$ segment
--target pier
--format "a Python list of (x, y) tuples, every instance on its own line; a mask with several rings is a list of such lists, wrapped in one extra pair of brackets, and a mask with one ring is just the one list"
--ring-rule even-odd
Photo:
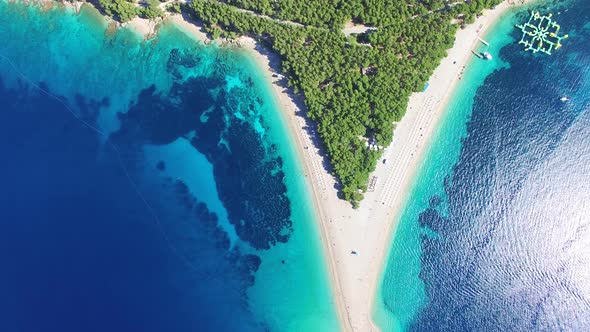
[(487, 46), (491, 45), (489, 43), (478, 36), (477, 39), (485, 45)]

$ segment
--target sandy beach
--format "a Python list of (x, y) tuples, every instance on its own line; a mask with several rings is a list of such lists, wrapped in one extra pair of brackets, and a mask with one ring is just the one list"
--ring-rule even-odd
[(326, 161), (310, 124), (304, 116), (305, 112), (301, 96), (294, 96), (281, 77), (273, 74), (279, 73), (279, 60), (270, 51), (258, 46), (251, 38), (240, 38), (240, 45), (250, 50), (272, 83), (279, 104), (291, 131), (312, 192), (322, 238), (328, 259), (335, 298), (344, 331), (379, 331), (372, 321), (372, 311), (378, 285), (392, 238), (395, 233), (396, 225), (409, 194), (416, 173), (429, 146), (430, 140), (444, 114), (445, 104), (459, 79), (465, 66), (474, 58), (471, 52), (479, 42), (478, 36), (483, 36), (486, 30), (513, 5), (505, 2), (492, 10), (488, 10), (471, 25), (458, 31), (455, 43), (433, 74), (426, 92), (412, 94), (406, 114), (395, 129), (393, 143), (385, 151), (383, 157), (388, 163), (380, 162), (371, 177), (375, 184), (374, 189), (366, 194), (359, 209), (353, 210), (349, 203), (339, 200), (335, 189), (336, 180), (325, 169)]
[[(406, 114), (396, 127), (393, 142), (385, 151), (382, 160), (387, 159), (386, 163), (380, 162), (370, 178), (374, 185), (362, 201), (359, 209), (354, 210), (349, 203), (339, 199), (335, 188), (336, 180), (327, 172), (327, 161), (320, 147), (319, 140), (305, 114), (305, 110), (302, 97), (294, 94), (286, 85), (285, 78), (280, 75), (280, 61), (276, 55), (259, 45), (251, 38), (242, 37), (235, 43), (252, 54), (272, 86), (277, 101), (296, 146), (314, 202), (322, 242), (324, 246), (338, 312), (343, 331), (379, 331), (372, 321), (372, 312), (379, 281), (399, 217), (406, 201), (416, 173), (429, 146), (431, 138), (444, 114), (445, 103), (459, 79), (465, 66), (474, 58), (471, 51), (479, 41), (478, 37), (512, 6), (507, 1), (492, 10), (488, 10), (471, 25), (458, 31), (455, 43), (429, 80), (430, 85), (426, 92), (416, 93), (411, 96)], [(171, 20), (197, 39), (206, 43), (210, 41), (200, 28), (179, 15), (171, 15), (165, 20)], [(128, 24), (134, 29), (149, 36), (154, 33), (156, 26), (148, 20), (137, 19)]]

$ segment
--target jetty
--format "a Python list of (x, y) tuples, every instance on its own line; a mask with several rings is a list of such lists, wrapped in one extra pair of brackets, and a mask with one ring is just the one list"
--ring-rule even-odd
[(480, 37), (478, 35), (477, 39), (485, 45), (487, 46), (491, 45), (489, 43)]
[[(485, 60), (492, 60), (493, 57), (492, 56), (489, 52), (486, 51), (482, 52), (477, 52), (473, 50), (471, 50), (472, 53), (479, 58)], [(475, 37), (483, 44), (488, 47), (490, 46), (490, 43), (483, 39), (478, 35)]]
[(492, 60), (493, 58), (493, 56), (488, 52), (487, 51), (483, 52), (480, 53), (473, 50), (471, 52), (476, 56), (481, 59), (486, 60)]

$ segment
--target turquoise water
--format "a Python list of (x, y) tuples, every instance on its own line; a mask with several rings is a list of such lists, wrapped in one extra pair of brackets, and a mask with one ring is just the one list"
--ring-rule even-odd
[[(571, 280), (570, 269), (585, 269), (572, 262), (585, 259), (584, 250), (563, 258), (558, 269), (538, 262), (550, 262), (588, 238), (580, 233), (563, 235), (564, 248), (559, 247), (561, 235), (577, 227), (573, 221), (587, 219), (586, 210), (570, 202), (584, 202), (583, 190), (572, 190), (572, 197), (566, 201), (557, 199), (564, 192), (553, 192), (553, 187), (577, 176), (580, 183), (588, 180), (583, 161), (587, 152), (567, 141), (587, 142), (585, 132), (578, 129), (588, 103), (588, 50), (585, 39), (589, 17), (588, 6), (582, 1), (544, 2), (533, 5), (543, 12), (552, 12), (570, 38), (567, 45), (551, 57), (526, 54), (515, 42), (514, 24), (526, 18), (527, 8), (521, 8), (505, 15), (484, 37), (493, 45), (488, 50), (496, 56), (492, 62), (473, 60), (467, 65), (463, 80), (458, 84), (419, 171), (393, 240), (375, 305), (374, 320), (385, 331), (558, 330), (587, 330), (587, 321), (578, 313), (587, 312), (587, 304), (583, 303), (589, 284), (587, 278), (578, 276)], [(560, 155), (559, 163), (569, 165), (569, 169), (549, 168), (559, 149), (571, 148), (570, 158)], [(535, 210), (543, 202), (573, 218), (562, 221), (551, 212)], [(559, 97), (569, 95), (576, 104), (560, 103)], [(556, 178), (537, 174), (538, 169), (544, 169), (541, 174), (553, 174)], [(560, 310), (560, 303), (568, 303), (569, 309)], [(529, 179), (537, 182), (525, 187)]]
[[(248, 290), (248, 295), (257, 315), (279, 330), (294, 331), (338, 331), (340, 327), (336, 315), (336, 310), (331, 289), (328, 283), (328, 273), (324, 250), (321, 244), (321, 236), (311, 202), (312, 198), (305, 179), (302, 167), (303, 163), (297, 158), (296, 147), (288, 133), (288, 129), (274, 97), (271, 86), (252, 59), (246, 55), (242, 55), (243, 64), (258, 84), (262, 97), (269, 103), (264, 119), (273, 126), (262, 125), (259, 120), (252, 123), (258, 132), (262, 132), (283, 157), (282, 171), (285, 175), (286, 194), (291, 204), (292, 219), (299, 222), (291, 235), (288, 243), (278, 243), (274, 248), (261, 254), (262, 262), (256, 275), (258, 282)], [(283, 265), (283, 260), (289, 263)]]
[[(414, 184), (396, 230), (386, 267), (383, 275), (374, 310), (374, 320), (385, 331), (404, 331), (428, 301), (422, 281), (419, 277), (421, 266), (421, 236), (427, 232), (415, 221), (423, 210), (429, 206), (431, 196), (438, 195), (443, 203), (440, 209), (445, 212), (444, 204), (445, 200), (444, 182), (459, 157), (461, 146), (461, 139), (466, 136), (466, 124), (469, 119), (474, 97), (478, 88), (489, 74), (498, 69), (509, 65), (497, 56), (491, 61), (485, 62), (472, 59), (466, 66), (463, 77), (456, 87), (446, 106), (445, 114), (434, 135), (416, 176), (417, 180)], [(494, 26), (489, 28), (483, 38), (490, 43), (490, 47), (478, 46), (482, 51), (487, 50), (492, 54), (499, 54), (499, 50), (511, 41), (510, 32), (515, 21), (514, 14), (509, 12), (503, 15)]]
[[(13, 252), (23, 242), (32, 250), (56, 240), (44, 263), (55, 264), (75, 245), (59, 237), (73, 233), (80, 257), (64, 265), (64, 270), (82, 266), (90, 272), (71, 280), (58, 272), (36, 270), (38, 256), (11, 257), (27, 267), (5, 278), (16, 284), (15, 291), (0, 301), (0, 308), (10, 308), (9, 303), (23, 298), (20, 288), (40, 289), (20, 306), (4, 311), (17, 316), (40, 316), (38, 322), (23, 323), (17, 318), (0, 319), (2, 331), (37, 331), (40, 325), (59, 327), (61, 331), (98, 330), (186, 331), (209, 330), (335, 331), (339, 329), (319, 235), (300, 163), (270, 88), (251, 58), (241, 51), (200, 44), (175, 25), (164, 25), (155, 38), (147, 41), (129, 29), (109, 30), (106, 22), (94, 9), (85, 6), (79, 14), (55, 5), (51, 10), (0, 1), (0, 80), (5, 151), (12, 151), (10, 142), (30, 142), (34, 136), (36, 144), (24, 144), (18, 151), (18, 166), (5, 165), (7, 187), (24, 192), (36, 211), (34, 202), (60, 202), (65, 197), (75, 197), (73, 209), (77, 216), (64, 215), (66, 209), (49, 209), (41, 217), (10, 209), (23, 203), (22, 196), (4, 194), (3, 236), (8, 237), (3, 252)], [(54, 291), (66, 294), (64, 302), (55, 304), (42, 282), (49, 278), (65, 281), (56, 285)], [(20, 226), (33, 231), (41, 225), (52, 225), (41, 240), (21, 236)], [(48, 176), (58, 184), (45, 186), (47, 190), (37, 193), (36, 188)], [(88, 254), (101, 265), (82, 265)], [(82, 317), (73, 324), (63, 324), (69, 315)], [(87, 301), (72, 295), (82, 289)], [(102, 213), (87, 214), (97, 207)], [(114, 266), (129, 266), (123, 272)], [(106, 240), (111, 246), (98, 245)], [(109, 232), (109, 239), (99, 237)], [(121, 303), (114, 308), (107, 303)]]

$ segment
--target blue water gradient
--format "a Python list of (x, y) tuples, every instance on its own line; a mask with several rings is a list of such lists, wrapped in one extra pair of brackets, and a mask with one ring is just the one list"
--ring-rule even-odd
[[(590, 28), (590, 4), (584, 0), (540, 2), (534, 9), (552, 13), (569, 37), (553, 56), (527, 54), (515, 41), (503, 47), (499, 55), (509, 66), (495, 71), (485, 79), (475, 95), (458, 157), (449, 173), (445, 174), (444, 195), (435, 194), (438, 190), (425, 181), (417, 183), (420, 190), (430, 193), (429, 201), (414, 218), (400, 221), (419, 225), (419, 248), (408, 248), (404, 250), (420, 253), (420, 272), (416, 276), (424, 286), (425, 301), (405, 328), (414, 331), (590, 331), (590, 276), (587, 271), (590, 260), (590, 115)], [(528, 12), (524, 10), (516, 14), (515, 21), (526, 20)], [(397, 282), (385, 275), (384, 279), (391, 285)], [(559, 101), (562, 96), (570, 97), (568, 102)], [(515, 30), (512, 37), (517, 41), (518, 35)]]
[[(162, 207), (153, 207), (157, 213), (172, 218), (177, 216), (164, 212), (164, 207), (174, 210), (180, 220), (187, 220), (192, 214), (202, 225), (179, 225), (178, 232), (199, 237), (183, 243), (184, 249), (196, 252), (207, 249), (207, 255), (199, 255), (199, 273), (192, 273), (180, 256), (174, 255), (160, 229), (152, 221), (154, 217), (121, 168), (116, 151), (101, 144), (94, 133), (66, 112), (62, 103), (35, 91), (15, 90), (0, 86), (0, 101), (2, 105), (1, 147), (5, 157), (2, 164), (2, 231), (0, 237), (3, 267), (0, 307), (0, 329), (4, 331), (142, 331), (185, 330), (189, 326), (223, 330), (246, 329), (255, 326), (240, 309), (242, 275), (251, 273), (247, 268), (242, 271), (224, 257), (228, 246), (222, 232), (214, 226), (215, 216), (189, 197), (180, 184), (170, 184), (168, 192), (158, 191), (157, 196)], [(238, 319), (228, 320), (219, 314), (219, 308), (224, 307)], [(208, 272), (206, 265), (227, 273), (201, 274)], [(186, 200), (184, 208), (174, 203), (183, 194)], [(236, 253), (236, 260), (249, 261)], [(92, 108), (87, 104), (89, 122)], [(243, 323), (237, 320), (245, 316)]]
[(0, 1), (0, 150), (3, 156), (0, 171), (0, 259), (3, 267), (0, 276), (0, 331), (289, 331), (312, 324), (328, 331), (337, 330), (338, 326), (317, 237), (303, 191), (293, 157), (276, 111), (248, 58), (238, 51), (199, 44), (173, 25), (164, 25), (155, 39), (146, 40), (129, 29), (114, 30), (93, 10), (85, 7), (80, 14), (57, 6), (49, 9)]

